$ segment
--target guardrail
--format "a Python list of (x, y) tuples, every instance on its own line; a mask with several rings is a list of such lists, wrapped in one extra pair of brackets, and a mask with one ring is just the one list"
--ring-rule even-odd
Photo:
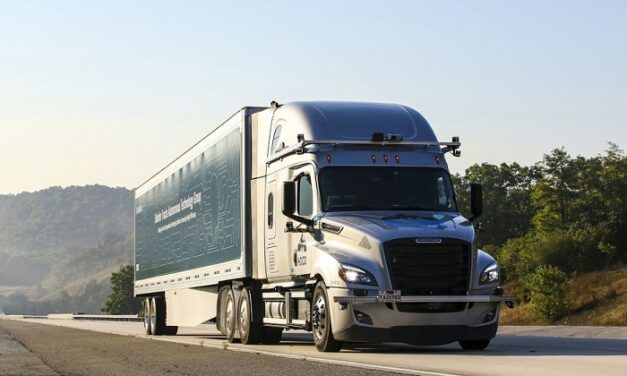
[(143, 318), (139, 317), (139, 315), (99, 315), (95, 314), (69, 313), (54, 313), (56, 314), (40, 315), (3, 315), (8, 318), (29, 319), (36, 319), (59, 320), (74, 320), (97, 321), (115, 321), (138, 322), (143, 321)]
[(81, 320), (104, 321), (127, 321), (136, 322), (134, 321), (140, 322), (144, 320), (137, 315), (101, 315), (79, 314), (73, 314), (72, 319), (77, 320)]

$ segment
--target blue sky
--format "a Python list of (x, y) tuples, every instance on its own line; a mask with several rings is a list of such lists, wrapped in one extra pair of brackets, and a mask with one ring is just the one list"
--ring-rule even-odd
[(540, 2), (470, 1), (318, 1), (296, 6), (296, 2), (120, 1), (0, 1), (0, 193), (14, 193), (57, 185), (101, 184), (134, 187), (176, 156), (242, 105), (266, 105), (272, 100), (365, 100), (403, 103), (418, 109), (430, 122), (441, 140), (459, 135), (463, 144), (461, 159), (448, 159), (453, 171), (461, 171), (472, 163), (508, 161), (531, 164), (552, 148), (563, 146), (572, 154), (594, 155), (603, 151), (608, 140), (627, 147), (627, 1), (562, 1)]

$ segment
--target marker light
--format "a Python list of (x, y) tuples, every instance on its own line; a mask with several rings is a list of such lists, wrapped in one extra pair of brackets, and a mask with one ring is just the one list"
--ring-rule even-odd
[(387, 155), (385, 155), (384, 154), (383, 159), (386, 164), (388, 163), (388, 159)]
[(395, 160), (397, 164), (400, 163), (400, 157), (397, 155), (395, 155)]
[(332, 158), (330, 154), (329, 153), (326, 157), (326, 159), (327, 163), (331, 163)]
[(435, 157), (435, 161), (438, 166), (440, 163), (440, 156), (436, 155)]
[(374, 163), (376, 163), (376, 157), (373, 153), (373, 155), (371, 155), (371, 161)]

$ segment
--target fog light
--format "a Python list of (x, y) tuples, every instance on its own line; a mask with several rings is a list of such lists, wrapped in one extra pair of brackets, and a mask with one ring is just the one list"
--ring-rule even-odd
[(485, 316), (485, 317), (483, 321), (484, 323), (492, 321), (495, 318), (496, 314), (496, 310), (495, 310), (488, 312)]
[(356, 310), (354, 310), (354, 313), (356, 318), (358, 322), (369, 325), (374, 325), (370, 316), (360, 311)]

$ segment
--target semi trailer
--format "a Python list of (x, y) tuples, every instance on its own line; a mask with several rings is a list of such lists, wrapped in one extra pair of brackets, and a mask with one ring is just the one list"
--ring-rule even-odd
[(298, 329), (312, 332), (315, 345), (319, 351), (339, 351), (345, 342), (400, 342), (418, 345), (438, 345), (458, 341), (463, 349), (484, 349), (497, 332), (500, 303), (514, 304), (499, 285), (499, 266), (491, 256), (475, 247), (475, 223), (482, 210), (481, 185), (470, 185), (471, 219), (461, 216), (444, 154), (460, 156), (459, 138), (440, 143), (423, 115), (405, 105), (351, 102), (297, 102), (280, 105), (274, 101), (270, 107), (244, 107), (148, 180), (135, 189), (135, 268), (134, 295), (144, 298), (144, 325), (148, 335), (176, 334), (179, 326), (195, 326), (212, 321), (230, 342), (238, 340), (245, 344), (278, 343), (284, 330)]

